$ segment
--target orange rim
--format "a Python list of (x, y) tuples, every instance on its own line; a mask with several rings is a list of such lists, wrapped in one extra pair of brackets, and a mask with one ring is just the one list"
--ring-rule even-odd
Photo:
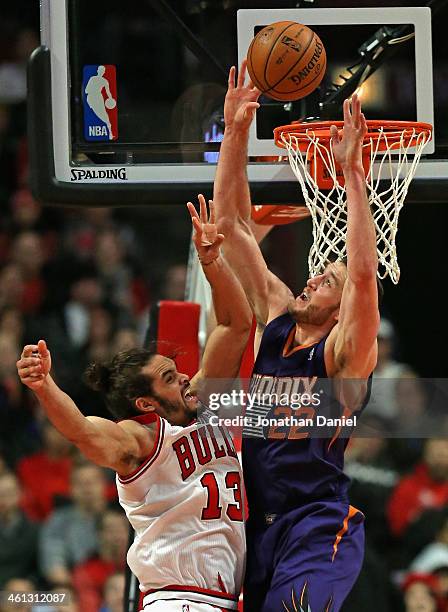
[[(425, 140), (430, 140), (432, 136), (432, 124), (420, 122), (385, 120), (367, 120), (368, 130), (364, 138), (364, 144), (378, 143), (377, 150), (384, 151), (389, 149), (391, 144), (402, 143), (406, 146), (417, 138), (421, 133), (426, 135)], [(291, 144), (302, 152), (306, 152), (310, 144), (310, 138), (308, 133), (313, 133), (315, 137), (319, 139), (319, 144), (324, 146), (330, 143), (330, 128), (333, 124), (339, 129), (343, 129), (343, 121), (320, 121), (307, 123), (299, 122), (274, 128), (274, 139), (277, 146), (281, 148), (286, 148), (282, 135), (287, 134), (294, 137)], [(382, 137), (383, 133), (387, 136), (387, 140)]]

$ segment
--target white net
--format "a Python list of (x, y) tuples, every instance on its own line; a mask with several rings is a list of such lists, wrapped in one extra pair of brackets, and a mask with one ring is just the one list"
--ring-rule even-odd
[[(385, 278), (388, 274), (394, 283), (398, 283), (400, 272), (397, 257), (396, 239), (398, 230), (398, 220), (410, 183), (414, 176), (424, 147), (431, 137), (429, 130), (423, 131), (414, 128), (390, 132), (379, 128), (375, 137), (365, 141), (363, 153), (370, 158), (370, 167), (366, 177), (368, 197), (376, 228), (379, 265), (378, 277)], [(342, 259), (346, 257), (346, 238), (347, 216), (345, 187), (338, 182), (335, 162), (331, 145), (327, 138), (323, 144), (319, 135), (314, 133), (312, 126), (304, 132), (309, 140), (304, 151), (302, 132), (300, 147), (298, 136), (291, 132), (282, 132), (281, 138), (288, 153), (290, 164), (300, 184), (306, 204), (311, 213), (313, 228), (313, 244), (310, 250), (308, 261), (311, 276), (321, 273), (330, 259)], [(318, 184), (317, 163), (310, 164), (310, 158), (316, 159), (323, 166), (323, 175), (330, 179), (330, 191), (322, 191)]]

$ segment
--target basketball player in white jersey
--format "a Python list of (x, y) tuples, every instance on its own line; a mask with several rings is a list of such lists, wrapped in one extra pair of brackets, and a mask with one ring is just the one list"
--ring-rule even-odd
[(243, 577), (245, 557), (243, 501), (241, 468), (230, 437), (222, 428), (196, 423), (197, 410), (201, 404), (195, 393), (205, 379), (233, 378), (237, 376), (251, 326), (251, 313), (241, 286), (220, 254), (219, 247), (225, 237), (217, 233), (212, 210), (209, 224), (204, 198), (200, 195), (201, 213), (199, 218), (192, 204), (188, 204), (195, 231), (194, 242), (205, 274), (211, 286), (218, 325), (208, 339), (199, 373), (190, 381), (187, 375), (179, 373), (173, 360), (143, 349), (133, 349), (119, 353), (107, 364), (93, 364), (86, 373), (88, 382), (103, 393), (108, 406), (118, 423), (96, 417), (84, 417), (72, 400), (56, 385), (50, 374), (51, 358), (45, 342), (26, 346), (17, 365), (22, 382), (33, 390), (51, 421), (60, 432), (77, 446), (86, 457), (95, 463), (116, 470), (119, 499), (137, 535), (127, 557), (130, 568), (139, 580), (145, 612), (210, 612), (220, 610), (236, 610)]

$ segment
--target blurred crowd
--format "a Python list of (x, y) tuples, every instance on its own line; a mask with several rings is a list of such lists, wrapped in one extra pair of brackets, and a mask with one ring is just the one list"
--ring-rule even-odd
[[(31, 393), (18, 382), (15, 365), (24, 344), (45, 337), (53, 355), (55, 378), (87, 414), (108, 415), (99, 401), (82, 383), (82, 374), (89, 361), (106, 359), (117, 351), (144, 343), (151, 307), (159, 297), (183, 299), (186, 268), (180, 261), (164, 269), (164, 279), (154, 292), (135, 230), (124, 213), (103, 209), (45, 209), (35, 200), (29, 190), (25, 111), (25, 59), (38, 42), (36, 30), (26, 27), (10, 35), (10, 45), (0, 45), (0, 362), (0, 591), (50, 590), (67, 593), (71, 603), (61, 608), (54, 604), (44, 610), (71, 612), (121, 612), (123, 606), (125, 555), (128, 542), (128, 524), (116, 500), (114, 475), (87, 462), (48, 422)], [(374, 381), (372, 401), (365, 413), (366, 434), (351, 441), (347, 451), (347, 471), (353, 480), (351, 501), (366, 514), (366, 557), (361, 576), (344, 609), (348, 612), (371, 611), (443, 612), (448, 610), (448, 438), (442, 437), (422, 438), (421, 423), (426, 422), (427, 392), (412, 367), (396, 359), (399, 344), (392, 323), (383, 318), (379, 335), (379, 359)], [(0, 602), (0, 610), (31, 611), (32, 607)]]
[(45, 338), (52, 352), (54, 377), (86, 414), (109, 415), (98, 397), (82, 383), (82, 373), (89, 362), (109, 358), (118, 351), (143, 344), (148, 325), (151, 307), (159, 299), (184, 299), (187, 248), (179, 255), (158, 258), (156, 273), (137, 235), (135, 226), (121, 210), (90, 208), (85, 210), (44, 208), (33, 198), (28, 185), (29, 172), (26, 133), (26, 59), (38, 43), (38, 30), (32, 27), (13, 27), (17, 22), (4, 20), (0, 25), (0, 247), (0, 592), (26, 592), (41, 590), (66, 594), (64, 605), (50, 604), (38, 607), (0, 599), (0, 610), (55, 612), (122, 612), (125, 580), (125, 568), (129, 534), (128, 522), (116, 498), (115, 475), (88, 462), (48, 421), (33, 396), (18, 380), (15, 365), (24, 344)]

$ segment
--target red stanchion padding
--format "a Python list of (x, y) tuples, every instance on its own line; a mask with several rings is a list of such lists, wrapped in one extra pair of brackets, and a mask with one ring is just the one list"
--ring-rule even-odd
[(175, 357), (177, 370), (191, 377), (195, 375), (199, 368), (200, 354), (198, 340), (200, 309), (200, 304), (188, 302), (166, 301), (160, 301), (158, 305), (157, 350), (159, 354)]
[(247, 345), (245, 351), (243, 355), (242, 361), (240, 369), (240, 379), (249, 379), (251, 376), (254, 364), (254, 342), (256, 327), (256, 322), (255, 317), (253, 319), (251, 331)]

